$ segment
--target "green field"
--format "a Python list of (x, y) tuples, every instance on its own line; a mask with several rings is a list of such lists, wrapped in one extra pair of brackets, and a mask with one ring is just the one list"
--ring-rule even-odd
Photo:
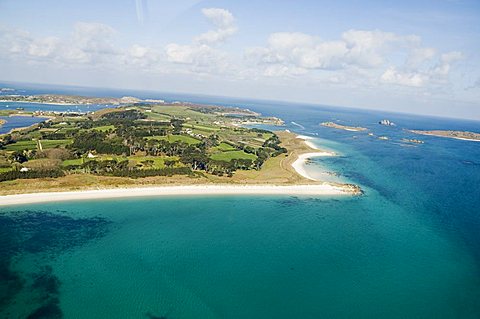
[(213, 154), (209, 157), (214, 160), (225, 161), (230, 161), (236, 159), (248, 159), (255, 160), (256, 156), (253, 154), (246, 153), (243, 151), (225, 151), (227, 152), (222, 152)]
[(194, 129), (197, 129), (203, 131), (210, 132), (219, 131), (220, 129), (219, 127), (209, 126), (201, 124), (185, 123), (184, 122), (183, 127)]
[(185, 135), (169, 135), (165, 136), (157, 136), (147, 137), (148, 140), (152, 139), (169, 141), (169, 143), (180, 142), (186, 143), (191, 145), (200, 143), (201, 141), (192, 137)]
[(76, 165), (80, 165), (82, 164), (84, 159), (82, 158), (78, 158), (80, 159), (75, 159), (65, 160), (62, 162), (62, 166), (67, 167), (65, 166)]
[(92, 128), (92, 130), (101, 131), (101, 132), (105, 132), (109, 130), (114, 130), (115, 128), (115, 126), (113, 125), (104, 125), (106, 126), (101, 126)]
[(217, 150), (222, 152), (231, 151), (235, 151), (236, 149), (236, 148), (229, 144), (224, 142), (221, 142), (219, 145), (214, 148), (214, 150)]
[[(33, 150), (37, 148), (37, 141), (30, 140), (28, 141), (20, 141), (13, 144), (10, 144), (6, 146), (6, 150), (9, 151)], [(72, 143), (72, 139), (67, 139), (63, 140), (41, 140), (41, 142), (43, 149), (47, 149), (51, 148), (60, 147), (68, 145)]]

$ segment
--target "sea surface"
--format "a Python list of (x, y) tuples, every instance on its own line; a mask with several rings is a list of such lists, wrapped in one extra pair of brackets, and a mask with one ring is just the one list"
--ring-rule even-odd
[(20, 116), (0, 116), (0, 119), (5, 120), (4, 124), (0, 126), (0, 134), (8, 133), (9, 132), (13, 129), (30, 126), (34, 124), (39, 123), (47, 119), (43, 117)]
[[(306, 166), (311, 175), (331, 180), (357, 183), (366, 193), (359, 197), (227, 196), (202, 196), (85, 201), (4, 207), (0, 209), (0, 318), (245, 318), (480, 318), (480, 143), (412, 134), (404, 129), (448, 129), (480, 132), (480, 122), (286, 103), (138, 92), (89, 91), (85, 88), (76, 94), (107, 96), (122, 95), (240, 106), (284, 119), (287, 125), (281, 128), (312, 137), (319, 147), (337, 152), (340, 156), (314, 159)], [(369, 128), (368, 132), (351, 132), (319, 126), (324, 121)], [(41, 93), (74, 93), (74, 88), (40, 88)], [(398, 124), (393, 127), (378, 125), (380, 119), (388, 119)], [(422, 139), (426, 144), (404, 143), (403, 138)]]

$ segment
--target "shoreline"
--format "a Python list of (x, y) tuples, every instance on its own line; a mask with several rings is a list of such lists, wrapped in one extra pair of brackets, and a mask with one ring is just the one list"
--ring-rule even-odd
[(292, 164), (293, 169), (300, 175), (305, 178), (314, 181), (320, 182), (320, 180), (316, 179), (309, 175), (305, 168), (307, 161), (311, 158), (315, 157), (336, 156), (336, 153), (327, 151), (323, 151), (318, 148), (309, 140), (314, 139), (311, 137), (302, 135), (298, 135), (297, 138), (303, 140), (303, 142), (313, 150), (318, 150), (318, 152), (313, 152), (301, 154), (298, 157)]
[[(199, 181), (199, 183), (188, 179), (184, 180), (180, 178), (174, 183), (169, 180), (160, 179), (143, 184), (133, 184), (127, 183), (121, 184), (114, 178), (106, 178), (94, 177), (98, 179), (92, 182), (87, 178), (84, 186), (79, 188), (73, 187), (68, 175), (61, 181), (56, 179), (51, 185), (49, 180), (39, 181), (39, 187), (25, 187), (19, 184), (17, 190), (0, 196), (0, 207), (4, 206), (67, 201), (146, 197), (193, 196), (275, 195), (320, 197), (325, 196), (355, 196), (364, 193), (357, 185), (321, 181), (310, 177), (304, 168), (306, 159), (317, 156), (335, 156), (335, 152), (321, 151), (309, 140), (314, 138), (290, 133), (291, 137), (287, 140), (297, 146), (292, 155), (279, 160), (278, 165), (286, 172), (279, 175), (265, 176), (255, 183), (250, 183), (258, 178), (256, 172), (251, 172), (242, 177), (237, 181), (233, 180), (227, 183), (222, 180)], [(302, 139), (304, 143), (298, 143), (298, 139)], [(68, 185), (68, 187), (58, 185)]]
[(90, 103), (88, 104), (83, 104), (65, 103), (61, 103), (47, 102), (29, 101), (24, 101), (6, 100), (0, 100), (1, 103), (23, 103), (40, 104), (58, 106), (86, 106), (97, 105), (95, 104)]
[(412, 130), (408, 130), (411, 132), (415, 134), (421, 135), (438, 137), (443, 138), (447, 138), (461, 140), (477, 142), (480, 142), (480, 139), (472, 139), (460, 137), (453, 136), (443, 135), (428, 133), (419, 133), (418, 131)]
[[(9, 131), (5, 133), (0, 133), (0, 136), (5, 135), (11, 134), (18, 130), (23, 130), (32, 128), (35, 126), (45, 122), (54, 118), (55, 117), (49, 116), (31, 116), (26, 114), (24, 115), (8, 115), (8, 117), (12, 117), (19, 116), (27, 117), (44, 118), (44, 120), (40, 122), (35, 123), (31, 125), (23, 127), (19, 127), (13, 128)], [(8, 122), (8, 120), (6, 120), (4, 124)]]
[(5, 206), (66, 201), (103, 199), (128, 198), (151, 197), (186, 196), (193, 195), (288, 195), (325, 196), (325, 195), (336, 196), (355, 195), (356, 193), (352, 187), (338, 186), (326, 184), (308, 185), (287, 185), (283, 186), (277, 185), (198, 185), (143, 187), (135, 188), (119, 188), (62, 192), (50, 192), (21, 194), (0, 196), (0, 206)]

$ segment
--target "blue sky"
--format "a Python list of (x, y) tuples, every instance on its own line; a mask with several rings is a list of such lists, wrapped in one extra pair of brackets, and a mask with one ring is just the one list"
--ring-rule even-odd
[(166, 1), (139, 0), (95, 1), (26, 1), (0, 0), (0, 80), (153, 90), (294, 101), (456, 117), (480, 119), (480, 2), (463, 0), (409, 1), (297, 1), (272, 0), (242, 1), (198, 1), (188, 0)]

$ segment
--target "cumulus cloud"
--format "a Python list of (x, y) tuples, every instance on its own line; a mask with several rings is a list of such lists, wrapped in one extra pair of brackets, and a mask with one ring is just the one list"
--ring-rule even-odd
[(233, 35), (237, 32), (237, 28), (235, 24), (235, 19), (231, 12), (227, 10), (219, 8), (206, 8), (202, 9), (203, 15), (217, 28), (214, 30), (210, 30), (200, 35), (195, 38), (195, 42), (202, 44), (214, 44), (219, 43), (224, 41)]
[(345, 68), (351, 66), (367, 68), (382, 66), (386, 60), (386, 54), (394, 48), (401, 47), (409, 47), (420, 41), (416, 36), (399, 36), (392, 33), (384, 32), (377, 30), (372, 31), (354, 30), (350, 30), (343, 33), (340, 39), (332, 41), (326, 41), (318, 37), (302, 33), (275, 33), (269, 36), (266, 47), (259, 47), (251, 48), (246, 51), (248, 57), (256, 57), (259, 63), (275, 63), (290, 64), (300, 68), (309, 69), (336, 69)]
[(235, 19), (231, 12), (227, 10), (219, 8), (206, 8), (202, 10), (203, 15), (211, 22), (216, 29), (210, 30), (195, 37), (191, 44), (186, 44), (170, 43), (165, 48), (166, 57), (169, 62), (190, 66), (195, 72), (218, 73), (225, 72), (228, 67), (227, 54), (216, 48), (216, 46), (223, 42), (237, 32), (237, 28), (235, 24)]
[[(337, 73), (333, 76), (328, 76), (327, 79), (338, 79), (347, 75), (361, 77), (372, 84), (378, 83), (399, 85), (413, 87), (422, 87), (434, 82), (440, 82), (445, 80), (449, 73), (452, 65), (462, 57), (461, 53), (455, 52), (440, 54), (433, 48), (423, 47), (421, 38), (415, 35), (399, 35), (394, 33), (377, 30), (349, 30), (342, 33), (339, 39), (333, 40), (324, 40), (318, 36), (295, 32), (286, 32), (274, 33), (269, 36), (265, 46), (246, 49), (245, 54), (246, 61), (256, 70), (260, 70), (262, 76), (277, 77), (295, 76), (323, 72)], [(336, 81), (327, 80), (332, 84)]]
[(438, 51), (433, 48), (427, 48), (419, 47), (417, 48), (413, 48), (410, 52), (406, 62), (406, 66), (409, 68), (417, 68), (426, 62), (427, 62), (434, 58)]
[(416, 87), (422, 87), (430, 83), (443, 83), (447, 81), (452, 65), (463, 58), (463, 56), (459, 51), (454, 51), (442, 54), (438, 57), (436, 62), (432, 67), (421, 69), (416, 68), (413, 71), (411, 65), (417, 66), (426, 61), (431, 61), (435, 56), (435, 51), (429, 49), (427, 50), (420, 50), (420, 52), (413, 52), (414, 55), (419, 54), (416, 61), (412, 62), (411, 56), (407, 61), (407, 65), (403, 70), (399, 70), (395, 67), (390, 67), (384, 72), (380, 78), (381, 82), (398, 85)]
[(100, 62), (111, 61), (111, 57), (119, 54), (118, 49), (115, 48), (114, 41), (116, 33), (114, 29), (106, 25), (98, 23), (90, 23), (80, 22), (75, 25), (72, 34), (68, 38), (48, 37), (35, 37), (28, 32), (14, 29), (0, 29), (0, 54), (6, 55), (10, 58), (15, 59), (21, 59), (40, 63), (43, 62), (54, 62), (58, 64), (73, 64), (78, 63), (82, 64), (87, 63), (95, 64)]
[(222, 44), (238, 32), (234, 15), (224, 8), (205, 8), (200, 11), (211, 25), (211, 29), (199, 34), (186, 43), (171, 43), (157, 47), (135, 43), (121, 47), (118, 43), (119, 32), (109, 26), (101, 23), (81, 22), (74, 25), (69, 37), (37, 36), (22, 30), (0, 27), (0, 58), (28, 63), (43, 63), (47, 65), (72, 68), (78, 66), (121, 69), (127, 67), (139, 72), (206, 74), (237, 80), (266, 78), (263, 80), (279, 83), (290, 78), (301, 78), (307, 83), (318, 83), (350, 87), (401, 86), (413, 88), (422, 88), (445, 85), (454, 65), (464, 57), (459, 51), (443, 52), (423, 45), (421, 38), (415, 35), (404, 35), (378, 30), (347, 30), (334, 39), (324, 39), (318, 35), (295, 32), (278, 32), (268, 35), (265, 45), (246, 48), (242, 58), (222, 49)]
[(406, 86), (416, 87), (420, 87), (424, 86), (428, 79), (427, 75), (419, 73), (411, 72), (400, 72), (394, 67), (390, 67), (381, 75), (381, 81), (385, 83), (401, 85)]

